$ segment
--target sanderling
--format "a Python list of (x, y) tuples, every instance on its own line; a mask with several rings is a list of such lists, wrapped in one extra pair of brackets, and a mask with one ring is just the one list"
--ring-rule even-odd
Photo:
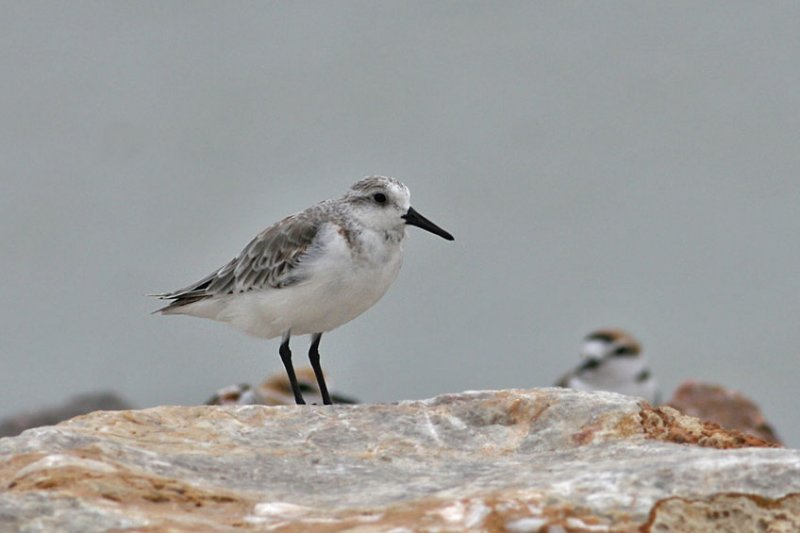
[(264, 230), (245, 247), (240, 254), (215, 272), (183, 289), (154, 296), (173, 301), (157, 311), (163, 314), (184, 314), (220, 321), (251, 335), (264, 338), (282, 337), (279, 353), (288, 375), (296, 403), (305, 404), (292, 364), (289, 343), (291, 336), (311, 334), (309, 357), (325, 405), (331, 403), (319, 361), (319, 345), (322, 334), (349, 322), (372, 306), (383, 296), (398, 274), (402, 262), (405, 225), (414, 225), (452, 241), (452, 235), (424, 217), (411, 207), (409, 189), (395, 178), (371, 176), (358, 181), (339, 199), (327, 200), (287, 217)]
[(591, 333), (585, 337), (581, 349), (582, 363), (574, 370), (560, 379), (556, 384), (557, 386), (589, 391), (596, 390), (610, 391), (628, 395), (641, 397), (654, 404), (659, 403), (659, 392), (657, 383), (650, 372), (638, 341), (629, 334), (619, 329), (602, 329)]
[[(245, 383), (224, 387), (218, 390), (205, 404), (210, 405), (294, 405), (295, 401), (290, 381), (285, 373), (276, 373), (269, 376), (254, 388)], [(299, 388), (305, 400), (311, 403), (322, 403), (322, 396), (313, 369), (309, 367), (300, 367), (295, 369), (295, 373)], [(350, 404), (359, 403), (354, 399), (331, 390), (330, 397), (334, 404)]]

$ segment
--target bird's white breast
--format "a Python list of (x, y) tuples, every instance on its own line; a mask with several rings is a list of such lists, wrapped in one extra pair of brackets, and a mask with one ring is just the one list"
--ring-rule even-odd
[(383, 233), (365, 229), (361, 232), (348, 234), (335, 224), (329, 223), (320, 229), (315, 248), (299, 266), (303, 282), (280, 289), (268, 289), (234, 295), (227, 300), (217, 319), (228, 323), (237, 329), (258, 337), (271, 338), (283, 335), (288, 331), (293, 335), (327, 332), (352, 320), (376, 303), (386, 292), (397, 276), (402, 262), (402, 238), (395, 240), (386, 239)]
[(652, 377), (640, 381), (637, 376), (647, 368), (645, 362), (639, 358), (617, 358), (615, 359), (605, 359), (599, 368), (571, 376), (566, 384), (570, 388), (587, 391), (598, 390), (611, 391), (626, 395), (642, 397), (652, 403), (658, 403), (658, 384)]

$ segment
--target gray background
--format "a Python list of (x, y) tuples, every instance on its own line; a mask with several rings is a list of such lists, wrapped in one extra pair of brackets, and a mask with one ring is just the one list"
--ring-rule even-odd
[[(504, 2), (203, 3), (195, 2), (5, 2), (0, 20), (0, 247), (3, 266), (0, 313), (1, 415), (60, 401), (75, 391), (115, 389), (140, 406), (199, 403), (220, 385), (258, 379), (280, 368), (278, 341), (253, 340), (210, 320), (148, 315), (158, 305), (144, 294), (181, 287), (220, 267), (263, 227), (318, 200), (341, 194), (365, 173), (394, 174), (411, 187), (415, 208), (456, 235), (454, 244), (412, 228), (403, 272), (385, 298), (365, 315), (323, 338), (323, 362), (334, 388), (371, 402), (426, 397), (453, 390), (545, 386), (578, 361), (578, 341), (593, 328), (609, 325), (627, 328), (641, 339), (667, 394), (686, 377), (722, 383), (753, 396), (789, 444), (800, 445), (800, 416), (796, 407), (800, 332), (800, 180), (800, 5), (794, 2)], [(298, 361), (305, 361), (306, 339), (293, 342)]]

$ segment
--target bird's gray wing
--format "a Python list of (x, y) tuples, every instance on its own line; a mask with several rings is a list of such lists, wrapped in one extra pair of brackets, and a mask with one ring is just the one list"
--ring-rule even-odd
[(322, 224), (321, 220), (307, 210), (287, 217), (266, 229), (257, 236), (243, 249), (241, 253), (220, 269), (192, 285), (174, 292), (156, 295), (160, 298), (173, 300), (168, 306), (160, 310), (172, 309), (211, 297), (270, 288), (279, 289), (304, 281), (304, 274), (298, 267), (313, 247), (318, 232)]

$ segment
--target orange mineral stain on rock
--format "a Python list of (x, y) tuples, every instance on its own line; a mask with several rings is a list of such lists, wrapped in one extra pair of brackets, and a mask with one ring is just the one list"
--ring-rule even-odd
[(654, 407), (644, 404), (641, 413), (641, 424), (648, 438), (683, 444), (692, 444), (705, 447), (724, 449), (752, 447), (780, 447), (779, 445), (738, 431), (723, 428), (716, 423), (705, 421), (686, 415), (668, 406)]

